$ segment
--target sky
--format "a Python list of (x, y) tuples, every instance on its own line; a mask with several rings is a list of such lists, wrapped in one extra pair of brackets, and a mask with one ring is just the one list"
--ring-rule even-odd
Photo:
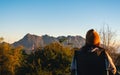
[(41, 36), (42, 35), (48, 34), (48, 35), (57, 37), (58, 36), (65, 36), (70, 35), (74, 36), (76, 35), (80, 35), (83, 37), (85, 37), (87, 31), (92, 28), (98, 31), (105, 25), (108, 25), (111, 29), (112, 31), (116, 33), (116, 37), (119, 42), (120, 38), (120, 0), (0, 0), (0, 37), (3, 37), (6, 42), (12, 43), (21, 39), (28, 33), (29, 33)]

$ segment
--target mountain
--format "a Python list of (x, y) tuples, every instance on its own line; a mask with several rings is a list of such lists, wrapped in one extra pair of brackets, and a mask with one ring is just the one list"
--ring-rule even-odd
[(12, 45), (16, 47), (17, 46), (22, 45), (25, 49), (26, 50), (34, 50), (34, 48), (41, 47), (43, 47), (53, 42), (57, 42), (62, 44), (66, 46), (68, 45), (72, 47), (76, 47), (79, 48), (85, 44), (85, 39), (83, 37), (79, 36), (70, 36), (70, 35), (66, 37), (64, 36), (54, 37), (47, 35), (40, 36), (36, 35), (34, 35), (29, 33), (25, 35), (22, 39), (18, 41), (13, 43)]
[(65, 45), (69, 45), (74, 48), (76, 47), (77, 48), (81, 48), (85, 43), (85, 39), (83, 37), (79, 36), (70, 36), (70, 35), (66, 37), (65, 36), (61, 36), (57, 38), (59, 41), (62, 40), (62, 44)]

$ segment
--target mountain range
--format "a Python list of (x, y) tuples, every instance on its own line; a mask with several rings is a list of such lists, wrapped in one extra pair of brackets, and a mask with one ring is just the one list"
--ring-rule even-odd
[(63, 44), (65, 46), (69, 45), (69, 46), (74, 48), (75, 47), (79, 48), (85, 44), (85, 39), (83, 37), (79, 36), (69, 36), (71, 35), (67, 36), (61, 36), (55, 37), (47, 35), (44, 35), (40, 36), (28, 33), (29, 34), (26, 34), (23, 38), (18, 41), (13, 43), (12, 45), (16, 47), (20, 45), (22, 45), (23, 46), (25, 50), (33, 50), (34, 48), (43, 47), (51, 43), (56, 42)]

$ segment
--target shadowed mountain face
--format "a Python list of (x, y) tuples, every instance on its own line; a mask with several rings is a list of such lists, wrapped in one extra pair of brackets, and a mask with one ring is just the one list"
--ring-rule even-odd
[(66, 36), (61, 36), (56, 39), (60, 40), (58, 41), (63, 40), (61, 41), (63, 45), (67, 46), (68, 45), (72, 47), (73, 48), (77, 47), (75, 48), (81, 48), (85, 43), (85, 39), (83, 37), (79, 36), (70, 36), (64, 37)]
[(39, 36), (30, 34), (26, 34), (22, 39), (14, 43), (13, 42), (13, 46), (16, 46), (14, 47), (21, 45), (27, 50), (33, 50), (35, 48), (39, 47), (43, 47), (53, 42), (57, 42), (62, 44), (66, 46), (69, 45), (69, 46), (74, 48), (75, 47), (79, 48), (85, 44), (85, 39), (80, 36), (66, 36), (68, 37), (62, 36), (56, 37), (52, 37), (48, 35)]

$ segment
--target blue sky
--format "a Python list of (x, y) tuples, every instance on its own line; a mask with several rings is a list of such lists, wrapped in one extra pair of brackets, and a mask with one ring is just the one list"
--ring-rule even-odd
[(39, 35), (43, 35), (47, 34), (53, 36), (57, 36), (66, 35), (64, 36), (71, 35), (80, 35), (84, 37), (87, 31), (88, 30), (92, 28), (93, 28), (99, 31), (102, 27), (104, 24), (108, 24), (112, 31), (115, 31), (117, 35), (117, 40), (119, 40), (120, 36), (120, 0), (0, 0), (0, 37), (4, 37), (5, 41), (11, 43), (12, 43), (19, 40), (20, 39), (25, 35), (28, 33)]

